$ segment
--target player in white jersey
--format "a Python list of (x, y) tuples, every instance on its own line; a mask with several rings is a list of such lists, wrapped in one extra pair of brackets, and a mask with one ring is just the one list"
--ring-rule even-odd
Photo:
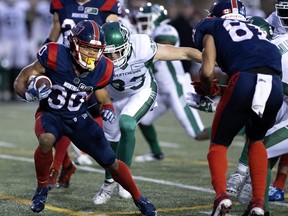
[[(278, 0), (275, 6), (276, 11), (271, 14), (267, 19), (270, 24), (274, 27), (274, 37), (272, 41), (275, 45), (277, 45), (282, 55), (282, 62), (283, 74), (282, 78), (284, 91), (288, 96), (288, 73), (284, 73), (288, 70), (287, 58), (288, 60), (288, 18), (287, 11), (288, 1), (280, 1)], [(272, 186), (269, 187), (269, 201), (284, 201), (284, 190), (287, 177), (288, 173), (288, 154), (285, 145), (287, 145), (287, 140), (284, 139), (279, 142), (281, 143), (270, 147), (271, 157), (279, 155), (283, 152), (286, 152), (286, 154), (281, 155), (279, 160), (277, 174)], [(285, 121), (282, 126), (280, 124), (280, 129), (285, 127)], [(286, 95), (284, 98), (287, 104), (288, 100)]]
[[(157, 94), (157, 84), (152, 73), (149, 69), (153, 62), (160, 60), (170, 61), (173, 60), (194, 60), (199, 62), (201, 59), (201, 53), (195, 49), (186, 47), (178, 47), (167, 45), (161, 45), (154, 42), (148, 35), (142, 34), (130, 34), (129, 30), (121, 22), (110, 22), (102, 25), (105, 36), (107, 45), (104, 52), (105, 56), (112, 60), (115, 66), (112, 84), (108, 85), (108, 91), (112, 99), (116, 118), (113, 124), (106, 124), (104, 121), (104, 128), (105, 134), (112, 147), (116, 152), (117, 158), (121, 159), (130, 167), (135, 146), (135, 134), (136, 126), (143, 116), (153, 108)], [(106, 171), (104, 184), (101, 186), (100, 190), (93, 199), (95, 204), (103, 204), (109, 200), (114, 189), (118, 185), (112, 178), (110, 173)], [(121, 192), (124, 190), (119, 190), (119, 196)]]
[[(190, 75), (185, 73), (181, 61), (157, 61), (152, 67), (159, 89), (156, 101), (157, 101), (157, 107), (152, 112), (148, 112), (140, 121), (139, 126), (143, 134), (151, 149), (151, 153), (150, 153), (135, 157), (135, 162), (143, 162), (147, 161), (160, 160), (164, 158), (164, 155), (159, 144), (153, 124), (153, 122), (165, 113), (171, 108), (176, 117), (187, 133), (191, 138), (195, 138), (196, 135), (204, 129), (203, 124), (199, 115), (198, 110), (189, 107), (185, 99), (186, 92), (194, 90), (191, 84)], [(147, 3), (147, 5), (140, 8), (138, 14), (136, 14), (136, 18), (138, 30), (139, 33), (150, 35), (155, 42), (163, 44), (169, 44), (177, 46), (180, 44), (178, 32), (175, 28), (167, 23), (170, 21), (167, 16), (167, 10), (162, 5)]]
[(12, 0), (0, 1), (0, 38), (1, 44), (0, 55), (0, 59), (6, 68), (8, 69), (9, 79), (10, 80), (6, 82), (10, 84), (9, 94), (14, 94), (13, 86), (13, 82), (21, 69), (29, 63), (29, 56), (27, 53), (29, 52), (28, 33), (27, 23), (26, 25), (28, 11), (30, 10), (30, 6), (29, 2), (25, 0), (21, 1)]

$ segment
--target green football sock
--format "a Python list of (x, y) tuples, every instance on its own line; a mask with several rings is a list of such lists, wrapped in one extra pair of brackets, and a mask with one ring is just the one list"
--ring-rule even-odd
[(148, 143), (150, 147), (152, 153), (156, 155), (162, 154), (161, 148), (158, 141), (157, 136), (157, 134), (155, 129), (153, 125), (145, 125), (139, 124), (139, 127), (145, 139)]
[(242, 165), (247, 165), (248, 168), (248, 143), (246, 140), (244, 147), (243, 147), (241, 155), (239, 159), (239, 163), (244, 164)]
[(117, 154), (117, 158), (121, 160), (122, 160), (129, 168), (132, 162), (132, 157), (134, 152), (136, 139), (135, 136), (135, 132), (137, 123), (135, 119), (133, 117), (126, 115), (121, 115), (119, 120), (119, 124), (121, 133), (121, 137), (118, 146), (116, 154)]
[(269, 195), (268, 197), (270, 182), (271, 184), (271, 174), (270, 163), (268, 160), (268, 167), (267, 171), (266, 184), (265, 199), (265, 212), (269, 211), (270, 207), (269, 206)]

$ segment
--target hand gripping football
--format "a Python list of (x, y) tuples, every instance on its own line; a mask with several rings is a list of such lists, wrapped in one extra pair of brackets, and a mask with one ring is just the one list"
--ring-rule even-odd
[(35, 76), (33, 75), (29, 77), (28, 82), (28, 86), (26, 91), (23, 97), (23, 100), (29, 102), (41, 100), (48, 97), (52, 90), (52, 83), (50, 79), (46, 76), (42, 75), (38, 76)]
[(44, 91), (52, 87), (52, 83), (50, 79), (46, 76), (42, 75), (38, 76), (31, 76), (29, 79), (29, 85), (32, 84), (34, 89), (36, 89), (40, 91), (44, 90)]

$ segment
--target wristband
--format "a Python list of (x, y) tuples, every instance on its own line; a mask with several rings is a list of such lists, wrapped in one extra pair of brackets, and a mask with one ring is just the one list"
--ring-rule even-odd
[(109, 109), (113, 111), (114, 113), (114, 108), (112, 104), (105, 104), (101, 106), (101, 112), (105, 109)]

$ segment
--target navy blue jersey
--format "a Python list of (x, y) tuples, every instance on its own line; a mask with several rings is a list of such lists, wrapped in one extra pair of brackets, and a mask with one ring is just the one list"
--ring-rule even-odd
[(46, 68), (45, 75), (51, 79), (53, 85), (52, 90), (48, 98), (46, 98), (40, 101), (40, 110), (51, 111), (66, 117), (76, 116), (87, 111), (87, 105), (86, 100), (87, 96), (94, 92), (96, 90), (102, 88), (111, 83), (113, 76), (114, 67), (112, 61), (103, 56), (102, 56), (94, 70), (88, 73), (88, 75), (84, 77), (80, 77), (75, 74), (72, 57), (70, 53), (70, 49), (63, 45), (58, 43), (48, 43), (41, 48), (37, 55), (38, 61)]
[(222, 70), (230, 76), (236, 72), (259, 67), (266, 67), (270, 68), (280, 75), (282, 70), (281, 67), (281, 55), (277, 47), (269, 42), (255, 26), (244, 21), (215, 18), (208, 18), (201, 21), (196, 27), (194, 34), (194, 39), (196, 48), (202, 51), (203, 47), (203, 37), (208, 34), (213, 36), (217, 54), (217, 58), (216, 59), (217, 63)]
[(50, 13), (53, 14), (57, 12), (61, 26), (61, 32), (64, 37), (70, 34), (70, 30), (78, 23), (83, 20), (88, 20), (88, 19), (96, 21), (100, 26), (106, 22), (106, 18), (111, 14), (115, 14), (120, 16), (121, 10), (120, 3), (116, 0), (91, 0), (91, 1), (81, 5), (75, 0), (52, 0), (50, 6)]

